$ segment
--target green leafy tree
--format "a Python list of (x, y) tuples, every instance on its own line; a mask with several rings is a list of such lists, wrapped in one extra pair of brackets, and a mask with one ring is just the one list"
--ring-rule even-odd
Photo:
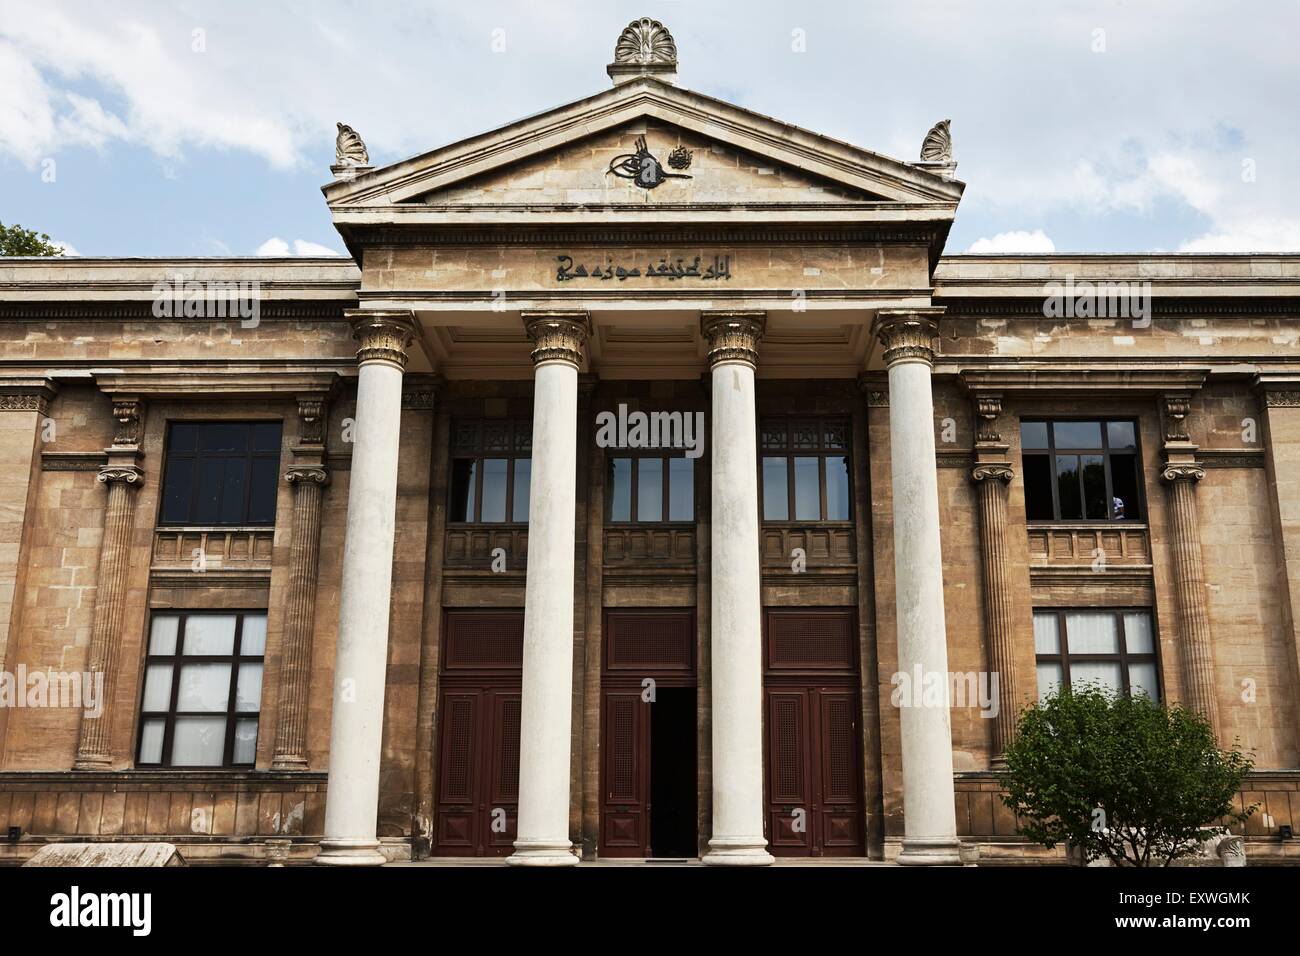
[(1104, 857), (1117, 866), (1168, 866), (1173, 860), (1197, 853), (1202, 842), (1224, 831), (1225, 824), (1243, 822), (1256, 808), (1237, 809), (1236, 796), (1254, 761), (1238, 749), (1220, 750), (1210, 724), (1202, 715), (1179, 706), (1163, 707), (1143, 696), (1121, 696), (1088, 683), (1057, 693), (1021, 711), (1015, 739), (1006, 752), (1006, 769), (1001, 776), (1004, 803), (1018, 816), (1018, 833), (1051, 849), (1062, 842), (1072, 851), (1080, 851), (1083, 863)]
[(9, 227), (0, 222), (0, 256), (64, 256), (63, 249), (53, 244), (47, 234), (28, 229), (16, 224)]

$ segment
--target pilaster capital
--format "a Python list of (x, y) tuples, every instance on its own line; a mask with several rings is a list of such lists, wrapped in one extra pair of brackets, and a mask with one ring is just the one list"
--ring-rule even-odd
[(1169, 482), (1186, 481), (1197, 482), (1204, 478), (1205, 474), (1204, 466), (1197, 462), (1172, 462), (1166, 464), (1161, 473), (1162, 480)]
[(1190, 443), (1190, 435), (1188, 430), (1187, 419), (1191, 406), (1191, 393), (1165, 393), (1161, 399), (1161, 414), (1163, 426), (1163, 436), (1166, 444), (1177, 444), (1184, 445)]
[(120, 448), (135, 448), (140, 444), (144, 418), (144, 401), (137, 396), (113, 396), (112, 413), (115, 423), (113, 446)]
[(109, 464), (101, 467), (97, 475), (97, 480), (107, 485), (119, 483), (128, 488), (138, 487), (143, 484), (143, 470), (137, 466), (128, 464)]
[(1008, 484), (1014, 476), (1014, 472), (1010, 464), (1005, 462), (986, 462), (976, 464), (971, 473), (972, 480), (978, 483), (987, 480), (996, 480)]
[(345, 315), (350, 321), (354, 338), (361, 342), (357, 354), (358, 365), (376, 362), (392, 365), (400, 370), (404, 370), (408, 357), (407, 351), (415, 336), (415, 326), (412, 313), (408, 310), (362, 310), (345, 310)]
[(296, 464), (289, 467), (284, 474), (284, 480), (292, 485), (303, 484), (313, 484), (324, 486), (329, 483), (329, 472), (323, 465), (315, 464)]
[(998, 421), (1002, 413), (1002, 394), (998, 392), (975, 392), (972, 401), (975, 417), (976, 442), (982, 444), (998, 444), (1002, 442)]
[(741, 362), (754, 367), (757, 363), (757, 348), (765, 330), (766, 313), (762, 311), (703, 311), (701, 315), (701, 332), (708, 343), (708, 362), (711, 367), (724, 362)]
[(579, 369), (582, 365), (585, 345), (592, 332), (590, 317), (586, 311), (527, 311), (520, 314), (527, 334), (534, 345), (531, 357), (535, 365), (553, 361), (565, 362)]
[(297, 396), (297, 411), (300, 423), (299, 432), (299, 441), (301, 445), (319, 446), (324, 445), (328, 413), (328, 397), (321, 393), (311, 393)]
[(922, 362), (932, 367), (935, 355), (933, 341), (938, 335), (938, 321), (945, 311), (943, 307), (918, 307), (914, 308), (884, 309), (878, 311), (872, 325), (872, 333), (881, 343), (884, 361), (887, 367), (903, 362)]

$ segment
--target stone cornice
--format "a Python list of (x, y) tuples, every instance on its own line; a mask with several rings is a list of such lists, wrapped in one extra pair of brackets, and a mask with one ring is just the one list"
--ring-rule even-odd
[(1131, 393), (1162, 393), (1172, 391), (1194, 391), (1202, 386), (1209, 372), (1209, 368), (1198, 366), (1149, 367), (1121, 365), (1103, 367), (1074, 365), (1054, 367), (1050, 364), (1035, 366), (1026, 363), (997, 367), (960, 368), (955, 371), (971, 393), (986, 390), (999, 391), (1006, 395), (1031, 393), (1038, 397), (1048, 393), (1056, 395)]
[(701, 313), (701, 332), (708, 343), (707, 361), (710, 367), (726, 362), (739, 362), (753, 366), (757, 365), (758, 345), (764, 333), (767, 313), (759, 311), (706, 311)]
[(44, 415), (48, 412), (49, 405), (57, 393), (58, 385), (52, 380), (35, 376), (30, 378), (20, 377), (10, 377), (0, 378), (0, 412), (12, 411), (17, 412), (31, 411)]
[(408, 357), (408, 350), (415, 339), (416, 331), (412, 313), (408, 310), (376, 310), (349, 310), (347, 314), (353, 330), (353, 337), (361, 344), (356, 353), (358, 365), (374, 362), (392, 365), (400, 370), (404, 370)]
[(585, 344), (592, 331), (590, 317), (586, 311), (544, 311), (540, 312), (522, 312), (521, 316), (527, 336), (535, 344), (530, 356), (535, 365), (553, 361), (565, 362), (578, 368), (582, 367)]
[(161, 370), (151, 367), (128, 371), (92, 372), (96, 385), (108, 395), (129, 394), (158, 398), (233, 397), (250, 397), (313, 393), (328, 394), (339, 382), (339, 373), (332, 371), (301, 371), (283, 367), (256, 367), (235, 370), (202, 368), (185, 364), (174, 370)]
[[(0, 318), (19, 321), (71, 321), (92, 320), (145, 322), (177, 324), (187, 323), (208, 325), (239, 324), (239, 319), (199, 318), (159, 318), (153, 314), (153, 300), (92, 300), (75, 298), (80, 293), (88, 296), (99, 291), (97, 287), (83, 290), (59, 283), (43, 283), (43, 289), (36, 285), (15, 287), (8, 292), (20, 291), (25, 296), (42, 290), (45, 294), (38, 299), (0, 301)], [(263, 322), (315, 320), (332, 322), (345, 320), (345, 311), (355, 303), (356, 292), (352, 291), (333, 302), (299, 302), (293, 303), (259, 302), (258, 321)], [(6, 294), (6, 289), (0, 288), (0, 295)]]
[(933, 343), (938, 334), (938, 321), (945, 311), (941, 308), (927, 307), (883, 309), (876, 314), (872, 324), (872, 333), (880, 342), (886, 367), (902, 362), (922, 362), (928, 365), (933, 365), (935, 354)]

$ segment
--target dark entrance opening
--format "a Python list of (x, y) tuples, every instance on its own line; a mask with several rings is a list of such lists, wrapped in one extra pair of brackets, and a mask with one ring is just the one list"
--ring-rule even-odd
[(655, 701), (650, 708), (651, 723), (650, 742), (650, 856), (661, 858), (692, 858), (697, 855), (696, 836), (697, 785), (696, 778), (696, 691), (694, 687), (658, 688)]

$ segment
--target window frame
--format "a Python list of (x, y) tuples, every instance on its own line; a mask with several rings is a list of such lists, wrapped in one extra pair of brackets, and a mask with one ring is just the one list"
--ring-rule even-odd
[[(758, 502), (761, 525), (804, 526), (813, 525), (843, 527), (852, 527), (855, 520), (853, 437), (853, 417), (850, 413), (805, 415), (795, 414), (759, 415), (756, 430)], [(795, 517), (797, 496), (794, 465), (794, 459), (815, 457), (818, 461), (819, 516), (828, 514), (828, 500), (826, 459), (830, 457), (842, 457), (846, 458), (847, 500), (848, 517), (841, 519), (821, 518), (815, 519), (802, 519)], [(767, 518), (765, 512), (764, 462), (765, 458), (783, 458), (786, 462), (787, 518)], [(815, 448), (795, 448), (791, 436), (792, 422), (799, 421), (817, 421), (822, 443)], [(786, 427), (786, 443), (783, 449), (765, 447), (763, 440), (764, 425), (776, 421), (783, 421)], [(824, 444), (827, 422), (844, 426), (845, 444), (842, 449)]]
[[(277, 521), (281, 462), (284, 454), (284, 418), (243, 418), (227, 419), (196, 419), (176, 418), (167, 420), (164, 435), (163, 464), (159, 490), (157, 512), (157, 527), (161, 529), (200, 528), (236, 529), (241, 528), (273, 528)], [(242, 425), (249, 429), (249, 440), (244, 454), (244, 494), (241, 508), (242, 520), (234, 522), (206, 522), (194, 520), (193, 513), (198, 496), (202, 470), (199, 466), (204, 459), (235, 457), (238, 453), (220, 452), (200, 452), (196, 445), (195, 450), (176, 452), (173, 448), (173, 428), (178, 425), (190, 425), (200, 428), (207, 425)], [(169, 473), (174, 457), (188, 459), (193, 465), (188, 496), (187, 518), (182, 521), (169, 521), (165, 519)], [(271, 460), (273, 456), (275, 465), (272, 514), (269, 521), (249, 521), (249, 513), (253, 492), (253, 466), (257, 460)], [(275, 451), (257, 450), (252, 439), (251, 430), (255, 425), (277, 424), (280, 429), (279, 443)]]
[[(1153, 663), (1155, 667), (1157, 698), (1152, 702), (1159, 703), (1165, 700), (1165, 690), (1155, 607), (1136, 606), (1094, 607), (1062, 606), (1036, 607), (1032, 608), (1032, 615), (1051, 614), (1056, 616), (1059, 653), (1054, 655), (1039, 654), (1035, 647), (1035, 671), (1039, 663), (1055, 663), (1061, 666), (1063, 689), (1071, 686), (1070, 661), (1089, 662), (1111, 662), (1120, 664), (1122, 694), (1130, 697), (1131, 689), (1129, 670), (1130, 664)], [(1115, 618), (1120, 650), (1117, 654), (1070, 654), (1065, 615), (1072, 614), (1110, 614)], [(1128, 651), (1124, 614), (1145, 613), (1151, 622), (1152, 652), (1132, 653)]]
[[(613, 527), (648, 526), (656, 527), (683, 526), (694, 526), (698, 519), (698, 491), (696, 459), (688, 458), (684, 449), (612, 448), (606, 450), (605, 457), (604, 519), (606, 524)], [(663, 462), (662, 479), (661, 513), (664, 517), (658, 520), (642, 520), (637, 516), (640, 498), (639, 493), (640, 463), (642, 459), (658, 459)], [(692, 480), (691, 495), (691, 507), (692, 517), (688, 519), (671, 519), (671, 476), (669, 464), (670, 460), (684, 460), (690, 463)], [(613, 519), (614, 496), (611, 492), (612, 461), (621, 458), (632, 459), (632, 473), (630, 483), (630, 518), (626, 520)]]
[[(1048, 458), (1053, 513), (1054, 517), (1026, 519), (1032, 525), (1087, 523), (1097, 525), (1123, 522), (1137, 526), (1146, 525), (1148, 512), (1143, 474), (1142, 439), (1139, 416), (1114, 415), (1110, 416), (1084, 415), (1046, 416), (1031, 415), (1020, 417), (1018, 427), (1031, 423), (1042, 423), (1047, 425), (1048, 446), (1044, 449), (1025, 449), (1022, 431), (1020, 435), (1021, 474), (1027, 473), (1024, 461), (1026, 455), (1044, 455)], [(1111, 457), (1130, 454), (1134, 457), (1137, 503), (1143, 517), (1118, 519), (1114, 517), (1098, 518), (1060, 518), (1061, 511), (1056, 466), (1057, 455), (1072, 455), (1078, 457), (1089, 455), (1102, 456), (1107, 512), (1112, 508), (1114, 498), (1111, 465)], [(1054, 423), (1094, 422), (1101, 424), (1102, 447), (1098, 449), (1056, 448)], [(1132, 452), (1110, 449), (1108, 423), (1131, 423), (1134, 431), (1134, 447)], [(1079, 489), (1081, 510), (1086, 516), (1086, 505), (1080, 468)]]
[[(241, 663), (259, 663), (262, 667), (263, 691), (266, 673), (265, 648), (260, 656), (241, 654), (245, 617), (249, 615), (270, 616), (267, 608), (214, 609), (182, 609), (158, 608), (150, 610), (140, 682), (135, 755), (135, 767), (142, 769), (178, 770), (247, 770), (256, 768), (256, 752), (258, 741), (254, 741), (254, 759), (252, 763), (233, 763), (236, 726), (239, 720), (256, 719), (258, 738), (261, 734), (263, 694), (259, 693), (258, 709), (255, 713), (237, 711), (238, 676)], [(220, 714), (227, 720), (221, 765), (174, 765), (170, 762), (176, 718), (193, 717), (213, 717)], [(179, 674), (182, 664), (230, 663), (231, 672), (226, 711), (177, 711), (180, 684)], [(186, 624), (191, 617), (232, 615), (236, 616), (234, 641), (230, 655), (185, 655), (183, 651)], [(167, 712), (145, 711), (144, 700), (148, 670), (152, 664), (169, 664), (172, 668), (171, 683)], [(150, 650), (154, 620), (158, 615), (174, 615), (178, 618), (175, 652), (171, 655), (153, 654)], [(142, 762), (141, 755), (146, 722), (158, 719), (165, 720), (160, 762)]]
[[(515, 461), (526, 458), (530, 463), (529, 475), (531, 481), (531, 462), (533, 455), (531, 419), (519, 417), (469, 417), (451, 419), (448, 439), (449, 451), (447, 491), (448, 526), (459, 528), (475, 526), (526, 528), (530, 522), (514, 520), (515, 488)], [(482, 520), (484, 468), (482, 463), (488, 459), (503, 459), (507, 461), (506, 478), (505, 521), (486, 521)], [(473, 490), (474, 517), (464, 520), (450, 518), (455, 506), (455, 464), (461, 460), (476, 462)], [(504, 424), (508, 429), (508, 448), (503, 450), (486, 450), (483, 441), (483, 426)], [(458, 450), (457, 445), (457, 431), (465, 426), (474, 426), (477, 436), (474, 451)], [(527, 448), (519, 447), (519, 434), (522, 429), (527, 433)]]

